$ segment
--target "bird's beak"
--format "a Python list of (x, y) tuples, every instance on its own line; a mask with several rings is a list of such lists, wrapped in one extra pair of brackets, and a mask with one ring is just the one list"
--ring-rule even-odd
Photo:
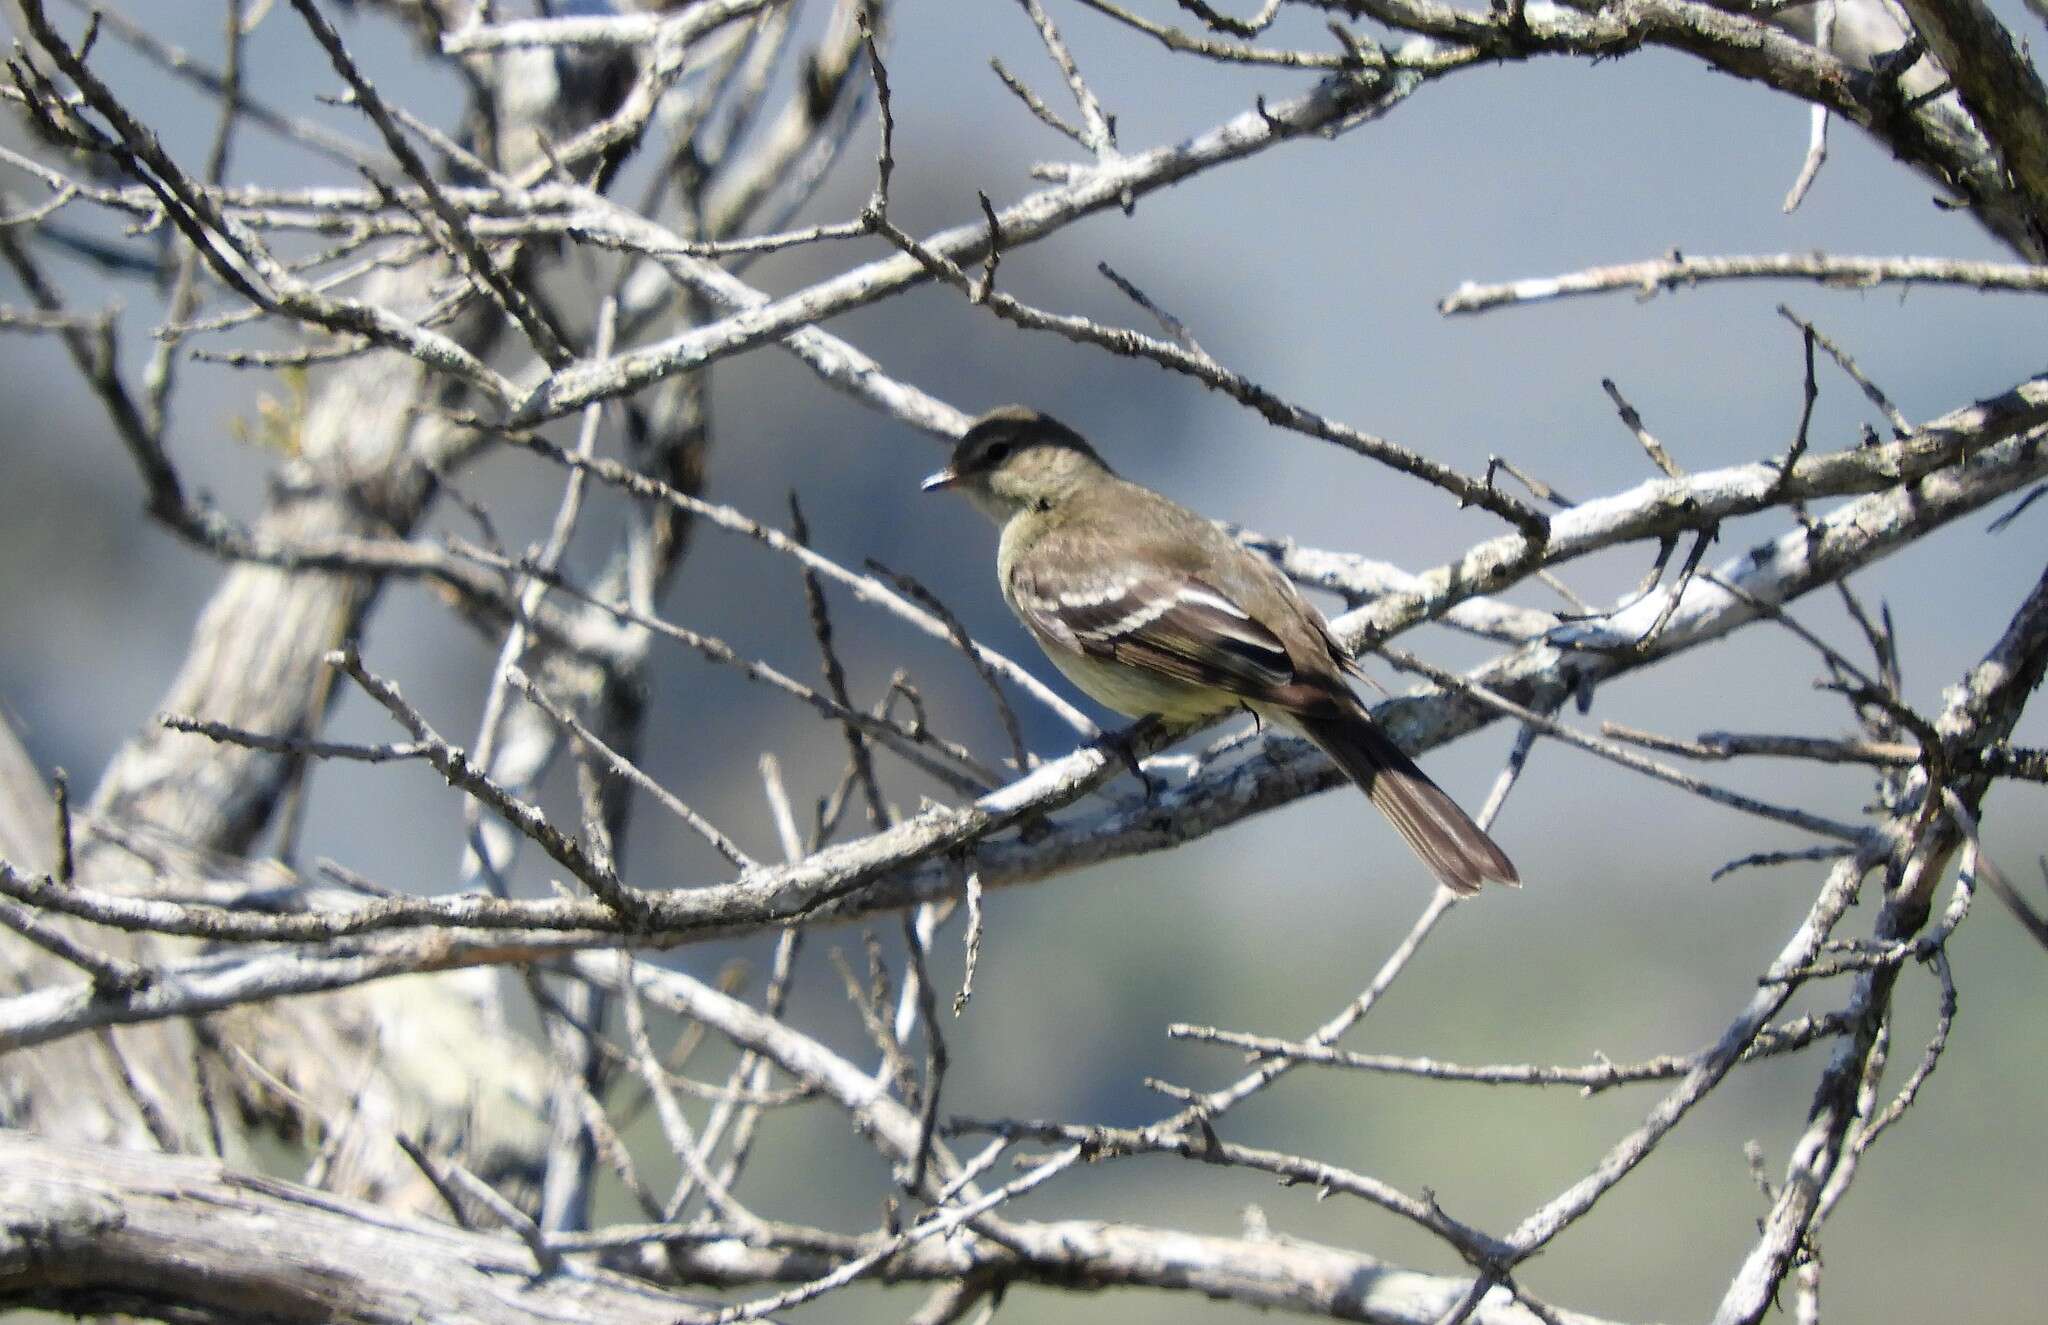
[(935, 472), (924, 479), (920, 485), (921, 491), (937, 491), (951, 487), (957, 482), (959, 477), (952, 468), (948, 467)]

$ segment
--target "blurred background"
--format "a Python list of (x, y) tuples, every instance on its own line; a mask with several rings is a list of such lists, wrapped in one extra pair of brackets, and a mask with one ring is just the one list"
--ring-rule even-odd
[[(1094, 272), (1105, 261), (1180, 319), (1213, 356), (1287, 397), (1471, 473), (1497, 454), (1581, 500), (1653, 475), (1598, 385), (1611, 376), (1681, 465), (1699, 471), (1783, 452), (1802, 408), (1800, 337), (1776, 305), (1816, 321), (1916, 421), (2005, 389), (2041, 367), (2042, 307), (2014, 296), (1750, 283), (1638, 299), (1618, 295), (1446, 320), (1434, 303), (1457, 286), (1663, 256), (1777, 252), (2007, 258), (1963, 216), (1934, 206), (1930, 187), (1838, 121), (1828, 163), (1799, 211), (1779, 210), (1806, 148), (1806, 107), (1665, 53), (1605, 63), (1559, 60), (1460, 73), (1340, 140), (1292, 143), (1004, 254), (999, 284), (1028, 303), (1150, 330), (1149, 319)], [(1172, 1021), (1299, 1038), (1357, 993), (1428, 898), (1428, 876), (1352, 791), (1334, 791), (1164, 854), (993, 894), (973, 1004), (950, 1024), (946, 1112), (1140, 1125), (1168, 1111), (1143, 1077), (1214, 1087), (1242, 1070), (1234, 1052), (1167, 1040)], [(1347, 1048), (1477, 1061), (1572, 1063), (1689, 1052), (1720, 1034), (1819, 886), (1814, 864), (1707, 877), (1730, 858), (1805, 840), (1545, 742), (1494, 828), (1528, 885), (1459, 907)], [(38, 762), (88, 787), (117, 745), (151, 717), (219, 566), (143, 518), (141, 483), (54, 338), (11, 335), (0, 358), (0, 700)], [(1014, 399), (1044, 408), (1089, 435), (1122, 471), (1212, 515), (1422, 570), (1499, 531), (1494, 519), (1316, 440), (1281, 431), (1186, 379), (1004, 324), (947, 289), (925, 288), (830, 324), (895, 374), (971, 412)], [(2013, 1320), (2038, 1314), (2048, 1157), (2016, 1127), (2048, 1098), (2041, 1017), (2048, 961), (1988, 899), (1950, 944), (1963, 1003), (1954, 1040), (1916, 1110), (1880, 1142), (1822, 1237), (1827, 1311), (1844, 1319)], [(992, 532), (966, 504), (916, 492), (942, 451), (768, 350), (717, 367), (710, 497), (777, 525), (797, 492), (820, 550), (850, 566), (872, 557), (924, 581), (985, 641), (1051, 674), (996, 596)], [(1231, 1116), (1226, 1134), (1364, 1170), (1500, 1231), (1576, 1179), (1651, 1106), (1658, 1086), (1579, 1094), (1343, 1075), (1307, 1068)], [(1767, 1207), (1742, 1152), (1754, 1140), (1777, 1179), (1827, 1049), (1743, 1069), (1522, 1280), (1547, 1301), (1620, 1319), (1696, 1318), (1719, 1296)], [(1022, 110), (987, 68), (994, 55), (1059, 105), (1060, 80), (1013, 4), (902, 0), (887, 45), (897, 124), (892, 220), (915, 235), (975, 219), (977, 188), (1001, 204), (1036, 189), (1029, 167), (1077, 151)], [(760, 857), (778, 855), (755, 761), (776, 751), (802, 807), (832, 788), (844, 754), (836, 728), (672, 646), (654, 668), (648, 770)], [(1021, 1215), (1132, 1218), (1232, 1234), (1255, 1204), (1273, 1229), (1444, 1274), (1462, 1269), (1440, 1243), (1359, 1203), (1157, 1158), (1070, 1172), (1022, 1203)], [(2037, 506), (1998, 535), (1966, 519), (1853, 581), (1895, 614), (1909, 699), (1924, 714), (1987, 648), (2042, 568), (2048, 512)], [(1709, 729), (1846, 734), (1847, 708), (1811, 687), (1817, 660), (1784, 631), (1761, 626), (1601, 689), (1590, 715), (1682, 737)], [(460, 849), (458, 797), (423, 766), (318, 768), (301, 848), (409, 892), (452, 888)], [(1177, 57), (1078, 6), (1050, 6), (1130, 152), (1186, 137), (1308, 78)], [(817, 663), (793, 566), (744, 541), (702, 528), (663, 612), (801, 677)], [(774, 1116), (757, 1151), (751, 1205), (855, 1230), (874, 1226), (889, 1178), (831, 1110), (816, 1105)], [(387, 592), (364, 650), (451, 739), (471, 739), (495, 652), (414, 586)], [(176, 462), (231, 513), (259, 511), (275, 455), (242, 438), (289, 388), (275, 377), (189, 362), (174, 413)], [(853, 694), (871, 701), (907, 666), (944, 731), (989, 752), (1003, 748), (985, 693), (957, 654), (833, 592)], [(251, 85), (268, 99), (368, 143), (361, 121), (313, 99), (338, 83), (299, 23), (275, 12), (250, 41)], [(462, 89), (366, 9), (342, 23), (363, 66), (416, 113), (452, 128)], [(515, 548), (543, 537), (561, 474), (528, 455), (495, 454), (458, 476)], [(183, 160), (204, 155), (213, 106), (108, 42), (94, 59)], [(1161, 1293), (1081, 1297), (1017, 1288), (999, 1320), (1235, 1321), (1245, 1310)], [(1755, 762), (1711, 768), (1728, 785), (1851, 819), (1871, 796), (1855, 769)], [(727, 877), (724, 862), (643, 805), (626, 856), (639, 887), (687, 886)], [(160, 294), (77, 260), (48, 260), (78, 307), (120, 304), (124, 364), (142, 364)], [(2040, 791), (2005, 783), (1985, 804), (1986, 845), (2024, 888), (2048, 846)], [(252, 131), (238, 137), (229, 178), (254, 183), (357, 182), (288, 144)], [(862, 1034), (819, 950), (859, 939), (842, 929), (816, 939), (798, 1019), (853, 1052)], [(1482, 802), (1511, 736), (1494, 727), (1424, 761), (1467, 807)], [(867, 239), (760, 259), (746, 279), (779, 294), (882, 249)], [(1938, 991), (1920, 967), (1902, 980), (1891, 1089), (1920, 1056)], [(805, 215), (851, 218), (872, 189), (871, 124)], [(1875, 412), (1823, 362), (1815, 445), (1845, 446)], [(1651, 551), (1637, 546), (1562, 569), (1583, 597), (1610, 603), (1643, 574)], [(162, 38), (217, 59), (215, 6), (130, 4)], [(1798, 620), (1861, 660), (1861, 640), (1831, 593), (1796, 605)], [(847, 1321), (902, 1319), (916, 1297), (875, 1287), (831, 1299)], [(1399, 641), (1442, 665), (1473, 666), (1491, 646), (1436, 628)], [(330, 727), (339, 739), (392, 740), (384, 715), (350, 696)], [(756, 942), (693, 947), (670, 957), (702, 975), (768, 950)], [(1784, 531), (1776, 517), (1727, 525), (1709, 564)], [(1066, 729), (1019, 698), (1028, 743), (1041, 755), (1067, 749)], [(570, 559), (606, 552), (617, 506), (601, 496)], [(938, 945), (941, 996), (959, 981), (958, 922)], [(1838, 1007), (1847, 984), (1808, 988), (1791, 1012)], [(891, 772), (888, 786), (907, 811), (929, 787)], [(116, 241), (121, 232), (73, 207), (65, 224)], [(1273, 40), (1327, 45), (1298, 18)], [(2048, 744), (2038, 704), (2015, 740)], [(1868, 934), (1868, 902), (1839, 932)]]

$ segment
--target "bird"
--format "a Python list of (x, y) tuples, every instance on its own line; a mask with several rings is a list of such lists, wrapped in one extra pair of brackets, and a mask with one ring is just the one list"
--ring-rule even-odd
[(1498, 845), (1385, 734), (1344, 678), (1362, 673), (1319, 613), (1279, 570), (1210, 521), (1159, 493), (1117, 475), (1080, 434), (1037, 409), (1008, 404), (983, 414), (958, 438), (948, 465), (922, 481), (923, 491), (958, 490), (1000, 527), (997, 574), (1005, 602), (1064, 676), (1094, 699), (1128, 718), (1191, 722), (1241, 708), (1292, 729), (1316, 744), (1388, 819), (1437, 880), (1461, 897), (1490, 881), (1519, 887), (1518, 871)]

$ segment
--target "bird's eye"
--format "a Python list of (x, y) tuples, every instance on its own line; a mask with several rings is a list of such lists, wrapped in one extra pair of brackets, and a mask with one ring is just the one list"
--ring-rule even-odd
[(996, 442), (987, 447), (984, 452), (984, 463), (992, 466), (1000, 464), (1006, 459), (1012, 448), (1009, 442)]

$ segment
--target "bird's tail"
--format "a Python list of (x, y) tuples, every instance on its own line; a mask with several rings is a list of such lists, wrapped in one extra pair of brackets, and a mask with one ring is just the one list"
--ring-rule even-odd
[(1476, 893), (1487, 880), (1519, 887), (1518, 871), (1494, 841), (1360, 710), (1324, 715), (1289, 714), (1290, 721), (1326, 753), (1347, 776), (1360, 787), (1443, 884), (1461, 896)]

